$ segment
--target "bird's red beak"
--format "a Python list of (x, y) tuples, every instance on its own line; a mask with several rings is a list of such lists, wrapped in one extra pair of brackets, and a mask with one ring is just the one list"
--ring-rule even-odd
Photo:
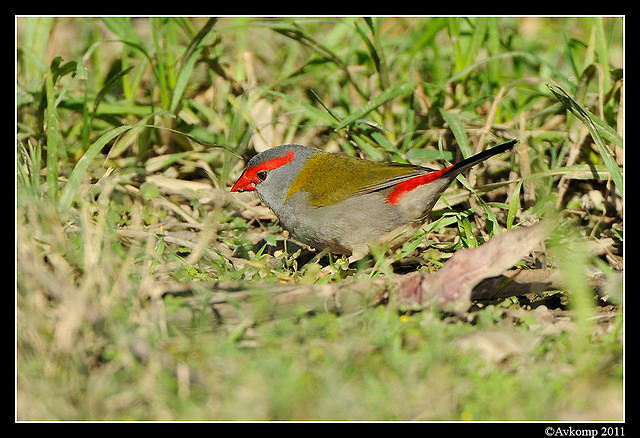
[(246, 168), (239, 178), (232, 187), (230, 191), (232, 192), (247, 191), (255, 191), (256, 189), (254, 181), (247, 177), (246, 172)]

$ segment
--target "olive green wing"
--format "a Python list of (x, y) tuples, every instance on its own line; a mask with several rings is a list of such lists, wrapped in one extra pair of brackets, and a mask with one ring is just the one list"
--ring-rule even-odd
[(396, 163), (383, 164), (351, 157), (342, 154), (324, 153), (319, 153), (309, 158), (288, 190), (285, 202), (296, 192), (308, 192), (310, 205), (318, 207), (336, 204), (352, 197), (385, 189), (408, 179), (427, 173), (432, 170), (422, 167)]

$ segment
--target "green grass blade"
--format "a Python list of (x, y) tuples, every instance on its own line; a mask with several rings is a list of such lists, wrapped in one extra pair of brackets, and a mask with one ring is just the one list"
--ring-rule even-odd
[(103, 17), (102, 20), (109, 29), (116, 34), (119, 38), (123, 40), (141, 47), (144, 47), (143, 42), (132, 26), (130, 17)]
[(183, 56), (182, 60), (182, 64), (185, 65), (192, 56), (193, 54), (199, 47), (201, 42), (212, 29), (217, 22), (217, 18), (210, 18), (207, 22), (198, 33), (190, 42)]
[(41, 167), (41, 143), (37, 141), (34, 145), (29, 140), (26, 147), (23, 141), (18, 140), (17, 166), (17, 175), (18, 187), (23, 186), (27, 188), (29, 192), (35, 196), (39, 197), (41, 181), (40, 175)]
[(341, 120), (340, 116), (337, 114), (326, 104), (324, 102), (318, 94), (312, 89), (309, 90), (312, 95), (316, 100), (327, 112), (329, 114), (336, 120), (334, 121), (340, 122)]
[(175, 112), (183, 98), (184, 92), (187, 86), (195, 65), (203, 49), (202, 41), (211, 30), (215, 24), (217, 20), (216, 18), (210, 18), (207, 22), (194, 38), (190, 42), (186, 49), (181, 61), (181, 67), (176, 80), (170, 105), (170, 111)]
[(567, 166), (539, 171), (523, 178), (526, 180), (534, 180), (537, 178), (542, 178), (566, 175), (572, 179), (576, 179), (587, 180), (592, 179), (607, 180), (609, 173), (605, 166), (588, 164), (576, 164), (578, 165)]
[(594, 141), (597, 145), (602, 159), (609, 172), (614, 183), (619, 188), (621, 195), (623, 192), (623, 178), (621, 169), (618, 166), (612, 153), (600, 134), (600, 130), (585, 110), (561, 88), (555, 85), (547, 84), (547, 86), (554, 95), (563, 105), (568, 110), (586, 125)]
[(484, 210), (484, 216), (487, 222), (486, 227), (489, 232), (489, 237), (494, 237), (500, 233), (500, 228), (498, 220), (490, 206), (478, 195), (477, 200)]
[(599, 129), (599, 133), (605, 140), (610, 142), (618, 146), (623, 147), (623, 139), (618, 132), (599, 117), (587, 109), (583, 108), (584, 111), (593, 122)]
[(154, 70), (158, 83), (159, 93), (163, 108), (168, 108), (170, 104), (168, 79), (167, 78), (167, 72), (165, 69), (165, 65), (167, 62), (167, 54), (163, 51), (160, 43), (162, 32), (162, 18), (152, 18), (151, 25), (152, 35), (156, 57), (156, 62)]
[[(493, 18), (488, 21), (487, 36), (487, 46), (490, 55), (497, 55), (501, 52), (500, 31), (497, 18)], [(500, 76), (501, 66), (499, 62), (495, 60), (488, 63), (488, 76), (491, 84), (498, 84)]]
[(511, 229), (513, 225), (517, 212), (520, 208), (520, 193), (523, 182), (522, 178), (517, 184), (513, 192), (509, 205), (506, 222), (506, 228)]
[(386, 150), (394, 153), (401, 157), (400, 152), (396, 147), (383, 133), (375, 131), (370, 134), (371, 138), (379, 145)]
[(429, 19), (429, 24), (423, 31), (419, 33), (419, 37), (408, 47), (406, 49), (409, 53), (410, 58), (413, 58), (417, 54), (425, 50), (428, 45), (435, 44), (436, 35), (444, 28), (448, 26), (448, 17), (434, 17)]
[(17, 41), (18, 45), (17, 49), (20, 54), (27, 55), (26, 57), (19, 56), (18, 74), (27, 82), (39, 77), (47, 71), (48, 65), (45, 55), (49, 44), (49, 37), (54, 25), (54, 17), (25, 17), (20, 19), (20, 23), (23, 31)]
[(609, 67), (609, 63), (608, 46), (604, 32), (603, 23), (603, 17), (593, 17), (594, 22), (596, 45), (596, 51), (598, 60), (602, 66), (605, 73), (603, 77), (604, 84), (603, 88), (608, 91), (611, 87), (611, 81), (609, 73), (608, 75)]
[(47, 108), (46, 109), (46, 138), (47, 144), (46, 148), (47, 162), (47, 171), (46, 180), (49, 192), (50, 199), (55, 200), (57, 194), (58, 174), (57, 170), (58, 162), (58, 142), (60, 135), (58, 121), (56, 111), (54, 87), (54, 74), (50, 68), (47, 73), (45, 81)]
[(381, 88), (385, 89), (389, 85), (385, 58), (379, 36), (380, 19), (377, 19), (375, 23), (370, 17), (365, 17), (364, 20), (370, 30), (373, 37), (373, 42), (368, 38), (365, 32), (361, 28), (357, 22), (354, 22), (355, 28), (357, 32), (367, 46), (368, 50), (378, 72), (380, 77), (380, 82)]
[[(192, 39), (185, 50), (181, 59), (181, 67), (174, 81), (170, 76), (169, 81), (170, 85), (174, 83), (171, 102), (169, 107), (171, 112), (175, 112), (178, 108), (184, 96), (184, 92), (188, 84), (195, 65), (199, 58), (204, 46), (202, 42), (211, 30), (217, 21), (217, 18), (210, 18), (196, 35)], [(169, 74), (175, 70), (167, 67)], [(168, 23), (172, 25), (178, 22), (173, 20)], [(166, 53), (167, 58), (170, 53)]]
[(104, 96), (114, 87), (115, 87), (122, 77), (124, 77), (129, 71), (133, 69), (134, 65), (120, 71), (111, 77), (104, 85), (101, 89), (96, 97), (92, 111), (93, 115), (95, 115), (98, 107)]
[(555, 77), (564, 82), (570, 83), (568, 77), (564, 74), (555, 66), (550, 62), (541, 57), (531, 53), (515, 51), (498, 54), (481, 59), (448, 78), (442, 86), (445, 87), (452, 83), (457, 82), (468, 75), (472, 71), (488, 63), (510, 59), (520, 59), (535, 65), (547, 67), (552, 71)]
[(447, 21), (449, 37), (450, 37), (453, 48), (453, 57), (455, 69), (456, 72), (460, 72), (464, 67), (463, 50), (462, 51), (461, 38), (460, 23), (461, 17), (450, 17)]
[(169, 91), (175, 89), (178, 74), (180, 66), (184, 65), (192, 51), (188, 47), (183, 54), (180, 62), (178, 62), (178, 53), (171, 49), (174, 47), (179, 47), (180, 43), (178, 37), (178, 24), (174, 18), (161, 18), (162, 28), (162, 48), (160, 52), (156, 51), (157, 55), (161, 55), (158, 60), (158, 66), (162, 62), (163, 69), (165, 73)]
[(363, 98), (368, 99), (368, 95), (364, 91), (357, 81), (355, 81), (345, 63), (331, 50), (312, 37), (309, 33), (295, 23), (294, 22), (293, 27), (271, 27), (272, 30), (296, 41), (301, 44), (306, 46), (313, 50), (327, 60), (336, 64), (344, 73), (349, 82), (353, 85), (356, 90)]
[(107, 143), (119, 135), (136, 126), (137, 125), (125, 125), (114, 129), (101, 136), (97, 141), (92, 144), (76, 164), (70, 176), (68, 181), (63, 190), (59, 202), (59, 206), (63, 211), (70, 207), (74, 197), (78, 193), (82, 178), (86, 172), (90, 164), (97, 155)]
[(194, 68), (195, 64), (199, 57), (202, 50), (202, 45), (194, 50), (181, 68), (176, 81), (176, 86), (173, 92), (171, 103), (169, 108), (171, 112), (175, 112), (181, 102), (184, 92)]
[(480, 47), (484, 44), (485, 38), (487, 31), (488, 22), (489, 18), (485, 17), (475, 17), (473, 24), (473, 29), (467, 49), (464, 55), (464, 65), (465, 67), (471, 63), (473, 59), (477, 54)]
[(456, 113), (444, 111), (441, 107), (440, 112), (444, 119), (447, 123), (453, 134), (457, 142), (462, 153), (464, 158), (469, 158), (472, 154), (469, 144), (469, 142), (463, 122), (460, 116)]
[(345, 128), (387, 102), (395, 98), (408, 94), (412, 92), (415, 84), (412, 80), (411, 82), (402, 83), (388, 88), (377, 96), (370, 100), (362, 107), (357, 110), (352, 114), (345, 118), (338, 124), (334, 127), (335, 131)]
[(313, 115), (315, 119), (322, 120), (323, 122), (331, 125), (335, 123), (335, 116), (330, 113), (323, 111), (316, 107), (302, 100), (290, 95), (284, 93), (269, 89), (265, 88), (260, 88), (260, 90), (268, 94), (282, 98), (290, 101), (306, 109), (309, 113)]
[[(132, 115), (142, 117), (147, 115), (152, 111), (153, 107), (150, 105), (141, 105), (121, 103), (121, 102), (116, 103), (102, 102), (96, 110), (95, 115)], [(92, 100), (88, 98), (78, 99), (70, 97), (60, 102), (58, 107), (81, 112), (83, 111), (83, 105), (85, 105)]]

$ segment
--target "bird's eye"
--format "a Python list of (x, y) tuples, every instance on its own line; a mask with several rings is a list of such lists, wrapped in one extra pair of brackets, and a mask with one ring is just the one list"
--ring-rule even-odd
[(261, 181), (263, 181), (265, 180), (267, 176), (267, 172), (265, 171), (260, 171), (256, 173), (257, 178)]

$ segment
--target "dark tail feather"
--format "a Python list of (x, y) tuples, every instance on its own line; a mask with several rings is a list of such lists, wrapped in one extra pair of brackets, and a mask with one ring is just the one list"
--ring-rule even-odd
[(513, 140), (498, 145), (490, 149), (485, 150), (454, 165), (450, 169), (447, 174), (453, 173), (457, 174), (497, 154), (501, 153), (510, 149), (517, 143), (517, 140)]

